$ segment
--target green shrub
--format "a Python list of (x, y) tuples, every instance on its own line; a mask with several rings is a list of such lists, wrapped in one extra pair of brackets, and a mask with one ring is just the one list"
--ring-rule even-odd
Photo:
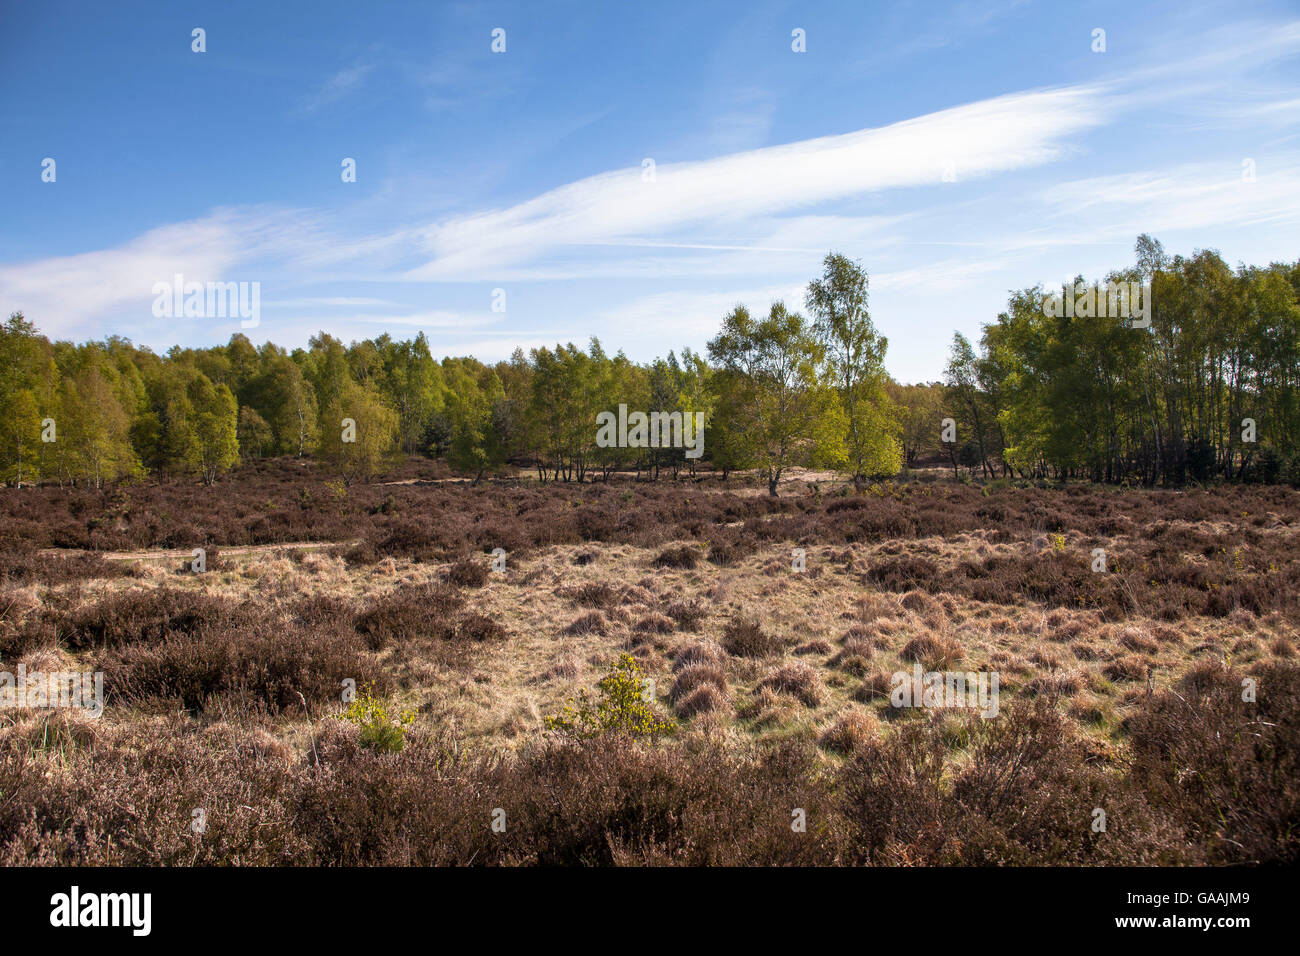
[(676, 723), (670, 718), (660, 718), (644, 696), (644, 680), (636, 660), (629, 654), (623, 653), (614, 667), (598, 684), (600, 699), (594, 702), (585, 690), (565, 705), (559, 714), (547, 716), (544, 722), (547, 729), (576, 739), (588, 739), (610, 733), (619, 733), (639, 738), (656, 737), (673, 731)]
[(373, 695), (373, 684), (367, 684), (360, 696), (353, 700), (341, 714), (341, 719), (360, 727), (362, 744), (378, 752), (398, 752), (403, 748), (407, 731), (414, 720), (414, 712), (390, 707), (386, 701)]

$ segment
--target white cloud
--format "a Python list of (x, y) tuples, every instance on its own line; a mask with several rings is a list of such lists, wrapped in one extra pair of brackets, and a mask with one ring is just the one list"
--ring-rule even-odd
[(1255, 179), (1245, 180), (1239, 159), (1220, 163), (1193, 163), (1160, 170), (1146, 170), (1108, 176), (1079, 179), (1042, 191), (1041, 200), (1061, 220), (1087, 224), (1087, 231), (1092, 238), (1179, 230), (1253, 226), (1260, 227), (1300, 223), (1300, 154), (1255, 157)]
[(369, 64), (359, 64), (339, 71), (328, 79), (305, 103), (306, 112), (313, 112), (339, 100), (358, 87), (374, 67)]
[(202, 282), (229, 279), (260, 281), (261, 275), (230, 275), (233, 267), (268, 248), (281, 247), (291, 239), (280, 218), (263, 210), (230, 211), (220, 210), (205, 218), (155, 228), (118, 248), (44, 259), (34, 262), (0, 266), (0, 298), (13, 309), (22, 310), (47, 333), (54, 335), (94, 334), (84, 327), (89, 318), (113, 311), (138, 315), (142, 321), (165, 321), (152, 318), (153, 284), (172, 281), (178, 272), (188, 281)]
[(659, 165), (654, 182), (643, 182), (641, 168), (607, 172), (563, 186), (510, 208), (455, 219), (427, 229), (426, 243), (433, 260), (405, 274), (409, 279), (448, 281), (499, 281), (510, 269), (565, 253), (568, 246), (591, 246), (666, 234), (689, 226), (738, 226), (749, 221), (879, 191), (907, 187), (941, 185), (945, 162), (952, 162), (959, 177), (969, 179), (1053, 161), (1068, 149), (1070, 138), (1105, 121), (1105, 105), (1099, 91), (1083, 87), (1002, 96), (883, 127), (738, 153), (710, 160)]

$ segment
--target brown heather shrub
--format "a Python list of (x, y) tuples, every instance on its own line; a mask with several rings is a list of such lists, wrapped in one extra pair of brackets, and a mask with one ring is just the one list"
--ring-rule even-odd
[(939, 602), (933, 596), (921, 591), (909, 591), (898, 600), (902, 607), (922, 617), (940, 610)]
[(944, 828), (945, 802), (941, 784), (945, 752), (940, 736), (926, 727), (906, 722), (884, 738), (869, 738), (841, 774), (843, 793), (841, 810), (848, 824), (847, 832), (856, 862), (927, 863), (944, 860), (950, 839)]
[(676, 628), (676, 623), (673, 619), (662, 614), (652, 612), (640, 618), (634, 626), (634, 630), (641, 633), (665, 634), (673, 632)]
[(653, 566), (660, 568), (671, 568), (692, 569), (696, 567), (700, 559), (700, 552), (696, 547), (688, 545), (668, 548), (659, 553), (653, 560)]
[[(843, 770), (843, 809), (849, 824), (848, 837), (856, 861), (892, 864), (942, 864), (1009, 865), (1109, 863), (1128, 860), (1156, 863), (1189, 862), (1179, 829), (1135, 791), (1085, 762), (1085, 752), (1053, 706), (1042, 699), (1029, 704), (1013, 703), (996, 722), (973, 719), (969, 758), (949, 787), (944, 783), (952, 745), (940, 722), (912, 721), (899, 724), (888, 736), (871, 740)], [(1090, 830), (1092, 808), (1108, 806), (1108, 829), (1103, 840)]]
[(1256, 703), (1241, 701), (1244, 673), (1206, 662), (1185, 675), (1177, 693), (1162, 691), (1140, 702), (1138, 713), (1125, 721), (1134, 756), (1133, 778), (1155, 804), (1164, 808), (1187, 829), (1190, 838), (1206, 849), (1212, 862), (1229, 864), (1280, 862), (1295, 863), (1300, 857), (1300, 667), (1288, 662), (1258, 666), (1252, 673), (1259, 685)]
[[(54, 555), (41, 555), (34, 541), (11, 538), (7, 536), (0, 546), (0, 583), (13, 584), (26, 584), (36, 582), (53, 585), (98, 579), (110, 579), (128, 575), (131, 569), (122, 562), (107, 561), (98, 554)], [(0, 524), (10, 530), (10, 525)]]
[(450, 636), (454, 615), (464, 606), (464, 597), (454, 589), (445, 585), (427, 584), (403, 584), (389, 593), (372, 601), (369, 607), (357, 617), (356, 627), (372, 650), (379, 650), (394, 640), (399, 643), (426, 637), (436, 639)]
[(826, 750), (845, 755), (851, 755), (863, 749), (874, 735), (876, 723), (870, 716), (859, 710), (849, 710), (838, 717), (822, 734), (818, 740), (819, 745)]
[(1119, 645), (1129, 650), (1144, 654), (1154, 654), (1160, 649), (1157, 642), (1137, 628), (1129, 627), (1124, 630), (1118, 641)]
[(1113, 660), (1105, 665), (1102, 670), (1106, 677), (1113, 681), (1144, 681), (1148, 673), (1148, 662), (1145, 658), (1134, 655), (1130, 655)]
[[(1181, 830), (1149, 805), (1145, 797), (1108, 771), (1093, 767), (1087, 746), (1051, 701), (1041, 697), (1031, 702), (1014, 701), (1001, 721), (974, 721), (978, 731), (970, 749), (970, 761), (953, 783), (952, 798), (960, 809), (961, 861), (977, 865), (1074, 865), (1128, 861), (1148, 865), (1186, 862)], [(1092, 810), (1099, 806), (1107, 809), (1107, 829), (1104, 836), (1091, 832)]]
[(948, 670), (964, 658), (964, 650), (958, 641), (943, 638), (933, 634), (926, 633), (917, 636), (907, 643), (899, 654), (905, 660), (918, 662), (928, 671)]
[(516, 861), (546, 865), (600, 865), (641, 863), (695, 865), (803, 865), (836, 859), (835, 830), (827, 825), (798, 835), (790, 830), (790, 806), (804, 807), (812, 820), (831, 820), (832, 808), (824, 777), (806, 755), (774, 755), (759, 761), (744, 760), (712, 743), (696, 751), (642, 745), (618, 736), (599, 738), (581, 746), (551, 746), (534, 752), (515, 764), (499, 788), (508, 819), (514, 821), (504, 846), (493, 847), (492, 862), (507, 857)]
[(829, 661), (830, 665), (860, 676), (866, 674), (870, 667), (870, 661), (874, 654), (873, 648), (870, 642), (857, 638), (849, 638), (844, 643), (843, 648)]
[(1072, 700), (1067, 707), (1067, 713), (1073, 720), (1086, 725), (1099, 725), (1106, 719), (1106, 713), (1096, 702), (1085, 700)]
[(686, 720), (699, 715), (710, 714), (725, 709), (729, 704), (729, 696), (715, 685), (711, 684), (703, 684), (684, 698), (675, 708), (678, 715)]
[(599, 611), (592, 611), (577, 618), (564, 628), (560, 633), (570, 636), (579, 636), (592, 634), (605, 635), (608, 630), (608, 623), (603, 613)]
[(681, 629), (687, 631), (698, 631), (701, 624), (707, 616), (707, 612), (702, 603), (698, 601), (685, 599), (671, 601), (665, 609), (665, 613), (676, 622)]
[(509, 636), (507, 629), (492, 617), (476, 612), (470, 612), (462, 615), (456, 619), (452, 636), (454, 640), (481, 643), (504, 640)]
[(819, 706), (825, 698), (825, 689), (816, 670), (803, 661), (795, 661), (783, 665), (771, 672), (758, 683), (757, 689), (769, 688), (777, 692), (793, 696), (806, 706), (811, 707)]
[(490, 573), (488, 568), (481, 558), (467, 558), (451, 565), (447, 571), (448, 579), (455, 585), (467, 588), (479, 588), (486, 585)]
[(262, 623), (266, 618), (265, 612), (245, 604), (236, 604), (216, 596), (186, 589), (164, 587), (143, 590), (134, 588), (110, 594), (60, 622), (61, 640), (70, 649), (76, 650), (100, 647), (119, 648), (129, 644), (146, 644), (158, 642), (173, 634), (195, 634), (218, 633)]
[(1095, 646), (1083, 641), (1076, 641), (1069, 646), (1072, 653), (1078, 660), (1085, 661), (1095, 661), (1100, 659), (1105, 656), (1103, 652)]
[[(178, 714), (96, 726), (89, 738), (60, 715), (0, 723), (0, 864), (127, 865), (609, 865), (613, 864), (784, 865), (851, 863), (1013, 865), (1179, 864), (1296, 862), (1300, 731), (1300, 669), (1289, 663), (1256, 669), (1261, 693), (1257, 705), (1240, 701), (1240, 673), (1204, 667), (1181, 690), (1140, 700), (1126, 725), (1134, 748), (1132, 767), (1105, 765), (1048, 700), (1012, 701), (995, 722), (973, 719), (962, 734), (947, 722), (905, 721), (878, 735), (868, 716), (845, 713), (822, 735), (821, 746), (852, 755), (838, 771), (820, 765), (809, 739), (798, 737), (750, 757), (709, 739), (689, 748), (642, 744), (616, 734), (583, 742), (528, 744), (515, 755), (475, 755), (446, 737), (413, 730), (401, 753), (381, 755), (360, 746), (355, 728), (333, 719), (316, 720), (312, 743), (290, 751), (256, 715), (205, 727)], [(510, 829), (494, 835), (482, 820), (485, 792), (506, 811)], [(804, 835), (790, 832), (790, 806), (804, 807), (814, 825)], [(208, 828), (201, 840), (189, 830), (189, 809), (207, 808)], [(1107, 809), (1106, 834), (1091, 832), (1092, 809)], [(695, 694), (715, 692), (707, 682)]]
[(553, 662), (543, 674), (544, 679), (571, 681), (577, 678), (580, 672), (579, 663), (570, 655), (565, 654)]
[(1029, 655), (1030, 662), (1039, 667), (1050, 670), (1054, 670), (1060, 667), (1062, 662), (1060, 657), (1053, 649), (1046, 647), (1036, 647)]
[(1030, 679), (1020, 688), (1019, 693), (1026, 698), (1031, 698), (1044, 695), (1053, 700), (1062, 697), (1068, 698), (1079, 692), (1084, 687), (1079, 675), (1071, 673), (1055, 673), (1048, 675), (1041, 675)]
[(15, 722), (11, 732), (16, 739), (25, 742), (31, 752), (65, 753), (79, 749), (93, 749), (98, 739), (96, 720), (75, 710), (35, 711), (29, 721)]
[(611, 608), (617, 606), (621, 600), (621, 594), (619, 590), (604, 582), (590, 582), (579, 586), (567, 592), (569, 597), (579, 606), (589, 608)]
[[(0, 788), (8, 797), (0, 807), (0, 864), (125, 865), (287, 865), (310, 859), (310, 846), (294, 828), (293, 795), (296, 772), (281, 759), (256, 757), (255, 730), (229, 727), (203, 733), (195, 722), (175, 715), (167, 720), (149, 719), (128, 727), (98, 727), (95, 745), (61, 753), (65, 771), (53, 773), (47, 758), (33, 759), (24, 742), (0, 730)], [(207, 809), (207, 828), (201, 839), (189, 829), (190, 810), (195, 806)]]
[(863, 625), (869, 625), (878, 618), (885, 617), (891, 617), (897, 613), (898, 607), (895, 599), (885, 594), (873, 593), (868, 593), (859, 600), (856, 605), (856, 615), (859, 622)]
[(299, 693), (312, 705), (337, 702), (343, 679), (374, 680), (377, 687), (388, 688), (392, 681), (363, 657), (359, 636), (327, 631), (287, 629), (273, 624), (197, 635), (176, 634), (147, 645), (129, 645), (100, 659), (107, 702), (177, 701), (186, 710), (204, 710), (214, 703), (239, 701), (274, 712), (300, 709)]
[(863, 703), (871, 703), (889, 700), (893, 686), (893, 678), (891, 673), (880, 671), (865, 677), (862, 684), (854, 693), (854, 699)]
[(755, 534), (744, 529), (716, 528), (709, 531), (708, 552), (708, 560), (715, 565), (726, 567), (731, 566), (759, 550), (760, 542)]
[[(869, 624), (857, 624), (851, 625), (841, 639), (841, 642), (846, 644), (850, 641), (860, 641), (869, 644), (873, 649), (878, 650), (889, 649), (890, 641), (888, 637), (884, 635), (880, 629), (880, 622), (874, 622)], [(894, 619), (885, 618), (885, 623)]]
[(716, 644), (705, 641), (698, 641), (685, 645), (677, 651), (674, 658), (673, 667), (674, 673), (695, 664), (706, 664), (718, 667), (724, 667), (727, 661), (727, 654)]
[(721, 645), (731, 655), (739, 657), (760, 658), (772, 656), (781, 652), (784, 646), (780, 639), (764, 631), (756, 620), (738, 616), (728, 622), (724, 630)]
[(695, 664), (683, 668), (676, 675), (669, 697), (671, 702), (676, 704), (700, 687), (706, 684), (712, 685), (725, 694), (728, 689), (728, 685), (725, 672), (721, 667), (710, 664)]
[(816, 639), (800, 644), (793, 649), (793, 653), (800, 656), (811, 655), (824, 655), (834, 653), (834, 647), (828, 642), (822, 639)]
[(918, 588), (929, 588), (940, 591), (945, 590), (937, 565), (927, 559), (909, 556), (874, 562), (865, 575), (866, 583), (874, 584), (889, 591), (902, 592), (912, 591)]

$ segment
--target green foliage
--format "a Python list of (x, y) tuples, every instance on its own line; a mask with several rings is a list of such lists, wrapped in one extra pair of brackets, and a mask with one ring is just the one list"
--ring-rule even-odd
[(190, 384), (188, 393), (193, 415), (194, 438), (193, 443), (194, 461), (205, 484), (211, 485), (238, 460), (239, 452), (237, 438), (237, 404), (229, 388), (223, 384), (215, 385), (200, 373)]
[(847, 430), (844, 408), (834, 387), (822, 374), (825, 351), (801, 316), (774, 302), (766, 319), (755, 321), (744, 306), (739, 306), (724, 319), (721, 333), (708, 344), (709, 354), (717, 365), (714, 377), (719, 395), (714, 419), (722, 424), (724, 447), (733, 467), (758, 467), (764, 474), (773, 497), (784, 468), (792, 465), (836, 467), (846, 462), (845, 437)]
[(543, 721), (546, 729), (568, 737), (587, 739), (608, 734), (624, 734), (639, 738), (651, 738), (671, 733), (676, 726), (672, 718), (659, 718), (653, 705), (645, 700), (645, 682), (636, 659), (624, 652), (612, 669), (597, 685), (601, 696), (594, 703), (586, 690), (566, 705), (559, 714), (547, 716)]
[[(1189, 258), (1166, 255), (1159, 242), (1143, 234), (1135, 246), (1136, 265), (1108, 274), (1107, 280), (1151, 283), (1150, 328), (1133, 327), (1131, 321), (1112, 315), (1044, 315), (1042, 287), (1015, 292), (996, 322), (984, 328), (980, 356), (968, 355), (959, 363), (965, 374), (949, 382), (961, 428), (978, 428), (988, 444), (1004, 438), (1003, 460), (1027, 477), (1087, 477), (1095, 480), (1179, 483), (1191, 479), (1259, 477), (1280, 474), (1279, 462), (1293, 460), (1300, 449), (1300, 263), (1231, 269), (1215, 252), (1202, 251)], [(1254, 442), (1243, 439), (1243, 418), (1255, 419), (1259, 431)]]
[(496, 372), (472, 359), (446, 359), (443, 364), (443, 376), (448, 388), (446, 400), (447, 417), (450, 424), (450, 441), (448, 457), (453, 466), (475, 475), (476, 484), (486, 470), (498, 468), (504, 463), (507, 450), (499, 418), (503, 413), (505, 394)]
[[(150, 471), (216, 481), (238, 458), (320, 454), (346, 482), (369, 479), (398, 452), (438, 454), (477, 480), (512, 463), (532, 462), (539, 480), (585, 481), (624, 469), (654, 479), (708, 462), (718, 469), (758, 468), (774, 495), (784, 470), (792, 466), (847, 468), (857, 485), (941, 454), (956, 472), (1029, 480), (1077, 478), (1146, 484), (1227, 479), (1300, 482), (1300, 263), (1231, 269), (1215, 252), (1169, 257), (1156, 240), (1141, 236), (1133, 265), (1106, 278), (1152, 283), (1151, 326), (1143, 330), (1116, 316), (1044, 314), (1042, 287), (1019, 290), (977, 343), (955, 335), (943, 384), (898, 386), (883, 371), (886, 346), (868, 313), (868, 275), (861, 265), (832, 252), (805, 296), (810, 322), (774, 303), (766, 317), (752, 318), (743, 306), (726, 317), (705, 358), (688, 349), (642, 365), (605, 352), (599, 341), (521, 351), (492, 367), (467, 357), (435, 361), (423, 334), (401, 343), (386, 335), (347, 344), (322, 331), (293, 352), (268, 343), (256, 348), (243, 333), (212, 349), (173, 348), (161, 356), (116, 337), (79, 344), (49, 341), (19, 312), (0, 326), (0, 480), (7, 484), (46, 482), (99, 486)], [(684, 448), (597, 447), (597, 413), (633, 411), (705, 416), (704, 458), (687, 457)], [(941, 446), (938, 433), (945, 416), (957, 420), (958, 441)], [(342, 418), (355, 419), (357, 442), (342, 442)], [(57, 440), (41, 440), (46, 421), (53, 421)]]
[(823, 348), (826, 374), (838, 390), (847, 427), (844, 441), (847, 463), (859, 487), (866, 476), (893, 475), (902, 467), (899, 412), (890, 399), (886, 387), (889, 380), (883, 362), (888, 342), (877, 333), (868, 311), (868, 275), (861, 265), (833, 252), (825, 257), (823, 278), (809, 284), (805, 303), (815, 319), (814, 330)]
[(345, 377), (336, 396), (326, 404), (321, 423), (321, 449), (326, 459), (347, 485), (358, 480), (368, 481), (388, 460), (397, 444), (400, 416), (383, 402), (382, 398), (375, 386), (361, 385)]
[(363, 745), (380, 752), (396, 752), (402, 750), (405, 744), (405, 736), (415, 718), (413, 711), (396, 708), (373, 694), (373, 684), (367, 684), (359, 695), (341, 712), (340, 719), (359, 727)]

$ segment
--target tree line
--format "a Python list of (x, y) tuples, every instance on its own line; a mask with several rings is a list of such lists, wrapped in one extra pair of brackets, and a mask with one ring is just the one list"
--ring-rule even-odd
[[(983, 473), (1100, 481), (1176, 484), (1214, 479), (1300, 480), (1300, 262), (1230, 268), (1214, 250), (1169, 257), (1159, 242), (1144, 233), (1135, 243), (1135, 264), (1108, 274), (1104, 281), (1149, 283), (1149, 328), (1117, 315), (1057, 315), (1043, 303), (1050, 290), (1037, 286), (1014, 292), (996, 321), (985, 326), (977, 349), (963, 335), (955, 334), (944, 379), (947, 406), (957, 423), (958, 440), (946, 446), (951, 460)], [(1074, 281), (1076, 290), (1089, 286), (1080, 275)]]
[[(1151, 328), (1137, 329), (1118, 317), (1051, 316), (1041, 286), (1012, 293), (1007, 310), (985, 328), (977, 348), (957, 333), (942, 383), (900, 385), (885, 372), (886, 339), (878, 334), (868, 310), (868, 275), (860, 264), (832, 252), (804, 295), (806, 316), (778, 301), (756, 316), (740, 304), (727, 315), (703, 356), (688, 348), (645, 364), (607, 353), (599, 341), (521, 351), (491, 366), (471, 357), (434, 359), (424, 333), (403, 342), (386, 335), (347, 344), (323, 331), (293, 351), (235, 334), (225, 346), (154, 353), (118, 336), (81, 344), (48, 340), (19, 312), (0, 327), (0, 402), (6, 410), (0, 435), (0, 481), (10, 485), (52, 483), (96, 486), (150, 474), (193, 477), (212, 484), (243, 459), (316, 455), (348, 481), (367, 480), (403, 453), (439, 457), (477, 481), (509, 464), (531, 470), (540, 481), (588, 481), (626, 470), (651, 479), (695, 473), (703, 462), (722, 472), (757, 468), (772, 494), (789, 466), (820, 467), (847, 472), (856, 484), (935, 461), (973, 474), (1176, 483), (1192, 478), (1293, 478), (1300, 467), (1297, 392), (1300, 264), (1230, 269), (1211, 251), (1171, 259), (1145, 235), (1137, 241), (1137, 264), (1107, 277), (1152, 283)], [(597, 416), (623, 406), (645, 412), (705, 416), (704, 456), (656, 442), (614, 446), (597, 441)], [(1253, 420), (1256, 433), (1244, 438), (1244, 419)]]

